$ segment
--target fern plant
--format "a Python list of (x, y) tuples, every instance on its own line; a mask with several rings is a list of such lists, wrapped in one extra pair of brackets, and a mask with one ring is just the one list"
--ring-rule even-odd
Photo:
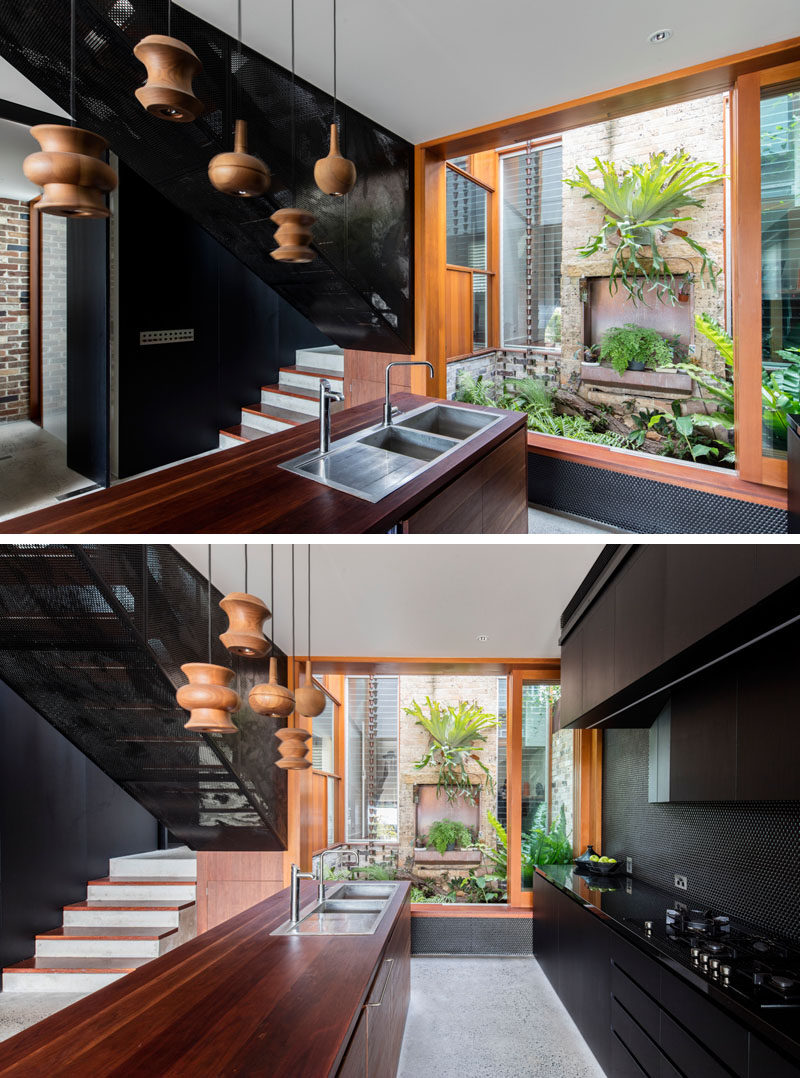
[(484, 376), (480, 375), (476, 378), (467, 373), (462, 373), (458, 376), (456, 391), (453, 398), (457, 401), (482, 406), (497, 406), (495, 386), (491, 379), (484, 380)]
[(635, 363), (642, 363), (644, 367), (652, 369), (671, 363), (673, 356), (672, 348), (667, 340), (654, 329), (629, 323), (623, 326), (611, 327), (603, 335), (600, 347), (600, 360), (608, 360), (615, 371), (621, 375)]
[(444, 854), (450, 846), (460, 849), (466, 848), (472, 841), (472, 835), (466, 825), (460, 821), (447, 818), (433, 822), (429, 829), (426, 844), (428, 848), (434, 847), (440, 854)]
[[(621, 284), (633, 302), (644, 301), (645, 283), (661, 299), (667, 298), (673, 304), (678, 301), (675, 279), (658, 245), (669, 232), (677, 236), (702, 260), (698, 278), (707, 277), (712, 287), (716, 288), (717, 267), (706, 249), (678, 226), (691, 221), (691, 217), (679, 213), (684, 207), (702, 207), (705, 200), (697, 197), (697, 192), (726, 178), (719, 166), (712, 162), (698, 161), (683, 150), (670, 156), (664, 151), (652, 153), (646, 162), (619, 169), (613, 161), (605, 161), (596, 156), (590, 172), (577, 168), (577, 178), (568, 178), (564, 181), (569, 187), (584, 191), (584, 198), (594, 199), (605, 211), (603, 228), (578, 251), (584, 257), (608, 250), (611, 242), (617, 240), (612, 260), (609, 287), (613, 295)], [(599, 173), (598, 182), (594, 181), (588, 172)]]
[(497, 717), (484, 711), (477, 703), (460, 702), (457, 707), (445, 705), (426, 697), (425, 704), (427, 712), (415, 701), (403, 711), (427, 732), (430, 740), (428, 749), (415, 765), (416, 770), (432, 767), (437, 768), (437, 797), (444, 791), (449, 801), (453, 802), (460, 796), (473, 803), (477, 802), (479, 788), (474, 787), (468, 769), (471, 762), (483, 771), (487, 790), (493, 792), (494, 784), (490, 771), (480, 758), (483, 746), (476, 743), (487, 741), (487, 732), (499, 725)]

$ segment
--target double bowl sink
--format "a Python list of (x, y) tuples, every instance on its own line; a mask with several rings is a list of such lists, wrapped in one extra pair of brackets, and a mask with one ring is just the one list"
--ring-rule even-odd
[(282, 463), (281, 468), (371, 502), (379, 501), (419, 475), (487, 428), (500, 420), (500, 414), (438, 404), (423, 406), (399, 417), (389, 426), (378, 424), (336, 441), (326, 454), (316, 450)]
[(379, 883), (346, 882), (340, 885), (328, 884), (324, 901), (312, 903), (302, 909), (297, 922), (287, 921), (273, 931), (271, 935), (369, 935), (375, 932), (386, 913), (398, 886), (395, 882)]

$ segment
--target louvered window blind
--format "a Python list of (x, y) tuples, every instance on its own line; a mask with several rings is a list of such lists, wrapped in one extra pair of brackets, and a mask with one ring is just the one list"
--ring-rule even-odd
[(398, 822), (398, 723), (399, 719), (398, 678), (390, 676), (348, 677), (346, 689), (346, 836), (347, 840), (370, 839), (396, 839)]

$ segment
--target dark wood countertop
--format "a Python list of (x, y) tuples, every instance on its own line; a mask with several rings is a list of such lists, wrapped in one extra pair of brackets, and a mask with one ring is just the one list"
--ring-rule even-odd
[[(258, 1076), (277, 1078), (320, 1078), (336, 1072), (380, 964), (382, 953), (406, 901), (410, 885), (401, 882), (375, 935), (314, 937), (270, 936), (270, 932), (288, 918), (288, 888), (0, 1044), (0, 1075), (41, 1078), (65, 1075), (98, 1078), (112, 1075), (143, 1078)], [(316, 883), (302, 883), (302, 903), (314, 900)]]
[[(394, 493), (374, 504), (278, 468), (280, 463), (314, 449), (319, 436), (316, 422), (115, 485), (111, 488), (0, 523), (1, 533), (111, 534), (204, 533), (248, 534), (259, 533), (350, 533), (385, 532), (467, 470), (470, 466), (525, 425), (524, 413), (505, 412), (500, 420)], [(379, 400), (337, 413), (332, 418), (332, 437), (342, 437), (381, 420), (383, 402)], [(393, 395), (393, 402), (404, 412), (435, 400), (406, 393)], [(448, 401), (448, 405), (467, 408), (474, 406)]]

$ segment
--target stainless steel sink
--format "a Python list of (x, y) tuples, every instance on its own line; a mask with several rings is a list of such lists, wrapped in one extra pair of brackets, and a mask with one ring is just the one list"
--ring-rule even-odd
[(369, 883), (361, 884), (354, 882), (341, 885), (329, 884), (330, 890), (323, 902), (315, 902), (303, 908), (297, 922), (287, 921), (273, 931), (271, 935), (350, 935), (373, 934), (388, 910), (391, 898), (397, 887), (397, 883), (389, 883), (378, 886)]
[(378, 502), (424, 472), (501, 418), (501, 413), (483, 413), (436, 404), (423, 406), (397, 419), (390, 427), (378, 424), (333, 442), (327, 454), (315, 450), (282, 463), (281, 468), (370, 502)]
[(497, 421), (500, 416), (442, 405), (434, 405), (397, 422), (398, 429), (423, 431), (431, 434), (462, 441)]

